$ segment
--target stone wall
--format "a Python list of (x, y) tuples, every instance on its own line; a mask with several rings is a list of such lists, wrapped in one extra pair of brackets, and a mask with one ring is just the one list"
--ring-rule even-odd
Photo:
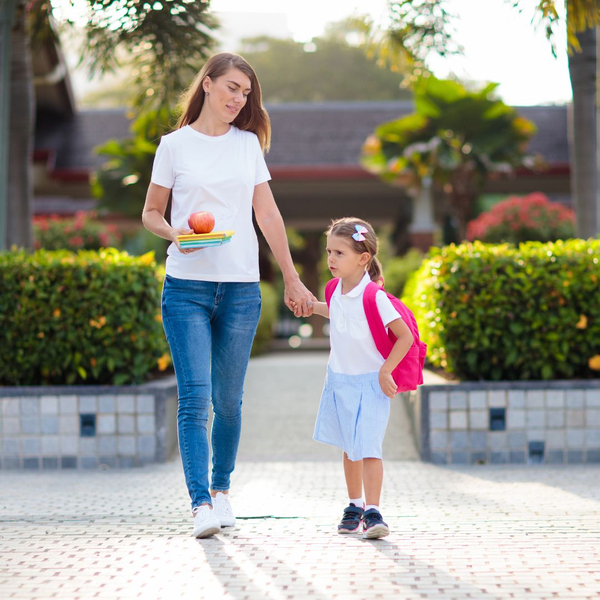
[(0, 469), (64, 469), (108, 467), (130, 467), (167, 460), (175, 448), (177, 439), (176, 426), (177, 392), (174, 377), (138, 386), (80, 386), (0, 387)]
[(415, 435), (422, 459), (438, 464), (502, 464), (506, 463), (557, 464), (600, 463), (600, 380), (582, 381), (494, 382), (477, 382), (446, 385), (423, 385), (413, 396), (405, 395), (405, 401), (412, 418)]

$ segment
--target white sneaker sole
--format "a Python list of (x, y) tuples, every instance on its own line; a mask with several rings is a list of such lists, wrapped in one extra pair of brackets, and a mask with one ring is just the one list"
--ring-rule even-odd
[(221, 527), (217, 525), (209, 525), (203, 529), (194, 530), (193, 535), (196, 539), (205, 538), (220, 533)]
[(389, 535), (389, 528), (382, 524), (378, 524), (363, 532), (363, 539), (378, 539)]

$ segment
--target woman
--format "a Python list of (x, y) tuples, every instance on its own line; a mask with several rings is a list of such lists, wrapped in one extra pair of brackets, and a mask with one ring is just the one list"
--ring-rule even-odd
[[(142, 219), (145, 227), (158, 236), (173, 241), (168, 250), (162, 301), (163, 324), (172, 355), (178, 384), (178, 438), (186, 482), (191, 499), (195, 538), (207, 537), (236, 522), (227, 496), (240, 438), (243, 383), (260, 312), (258, 245), (252, 221), (252, 211), (283, 273), (286, 306), (297, 303), (304, 316), (308, 316), (315, 298), (301, 282), (292, 262), (282, 219), (268, 184), (270, 177), (263, 155), (270, 143), (270, 122), (262, 103), (260, 86), (252, 67), (240, 56), (223, 52), (210, 58), (184, 96), (182, 113), (175, 131), (163, 136), (157, 150)], [(228, 244), (199, 250), (179, 247), (177, 236), (192, 233), (187, 224), (188, 215), (198, 211), (211, 211), (216, 219), (215, 230), (234, 230), (235, 234)], [(211, 441), (213, 455), (210, 487), (208, 479), (208, 456), (207, 422), (211, 398), (214, 414)], [(171, 225), (165, 220), (164, 213), (172, 193)]]

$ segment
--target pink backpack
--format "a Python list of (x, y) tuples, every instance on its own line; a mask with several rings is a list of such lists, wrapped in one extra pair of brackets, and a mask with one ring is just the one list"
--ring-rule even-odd
[[(393, 377), (398, 387), (397, 393), (415, 390), (423, 383), (423, 371), (427, 345), (420, 340), (418, 328), (414, 315), (399, 299), (386, 292), (387, 296), (404, 321), (408, 326), (414, 338), (414, 342), (406, 355), (393, 372)], [(391, 330), (386, 331), (376, 304), (376, 294), (383, 289), (372, 281), (365, 288), (363, 296), (363, 304), (370, 330), (377, 348), (384, 359), (388, 357), (397, 339)], [(328, 307), (339, 279), (335, 278), (326, 283), (325, 296)]]

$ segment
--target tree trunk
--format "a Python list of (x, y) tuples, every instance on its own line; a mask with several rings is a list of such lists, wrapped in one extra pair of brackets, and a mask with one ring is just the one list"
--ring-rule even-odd
[(12, 30), (10, 109), (8, 173), (7, 220), (7, 246), (16, 245), (20, 247), (31, 248), (33, 244), (32, 217), (32, 170), (35, 105), (30, 47), (26, 23), (25, 5), (20, 1), (17, 9), (15, 25)]
[(458, 241), (459, 243), (466, 239), (467, 226), (473, 215), (474, 204), (477, 197), (476, 189), (481, 189), (481, 186), (477, 184), (473, 170), (469, 167), (463, 167), (455, 172), (451, 179), (451, 191), (449, 192), (452, 215), (456, 221)]
[(394, 224), (394, 228), (391, 234), (391, 240), (395, 256), (402, 256), (408, 252), (412, 246), (412, 238), (411, 234), (412, 230), (414, 217), (413, 218), (414, 210), (413, 206), (417, 199), (411, 197), (412, 202), (408, 202), (404, 201), (398, 202), (397, 213)]
[(7, 209), (8, 173), (9, 138), (8, 133), (8, 126), (10, 115), (10, 65), (12, 28), (14, 23), (15, 8), (20, 0), (1, 0), (0, 5), (0, 251), (5, 250), (7, 246), (6, 231), (7, 226), (6, 217)]
[(569, 125), (571, 164), (571, 190), (576, 216), (577, 236), (584, 238), (595, 237), (599, 230), (598, 211), (598, 179), (596, 81), (596, 29), (590, 29), (577, 35), (582, 51), (569, 56), (569, 69), (573, 94), (573, 99)]

